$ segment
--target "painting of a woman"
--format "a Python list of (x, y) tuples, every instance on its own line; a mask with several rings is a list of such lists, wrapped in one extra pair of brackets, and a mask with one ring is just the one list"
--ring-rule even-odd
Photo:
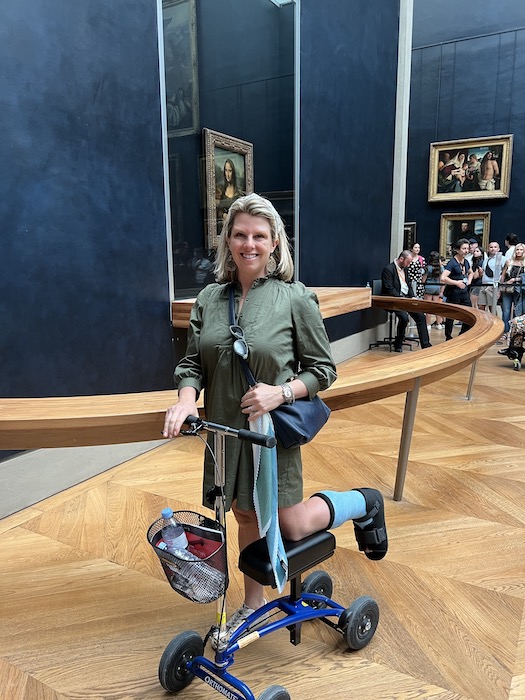
[(207, 215), (205, 221), (207, 236), (207, 249), (214, 250), (219, 244), (221, 237), (223, 225), (232, 204), (239, 198), (253, 191), (253, 144), (235, 137), (204, 128), (203, 135), (206, 170), (206, 205)]
[(234, 201), (244, 194), (238, 181), (237, 172), (234, 162), (231, 158), (226, 158), (222, 171), (222, 180), (218, 184), (216, 190), (217, 233), (220, 235), (224, 221), (231, 205)]

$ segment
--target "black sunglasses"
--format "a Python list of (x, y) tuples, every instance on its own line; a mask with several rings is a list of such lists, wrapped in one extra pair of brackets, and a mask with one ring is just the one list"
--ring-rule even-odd
[(233, 351), (244, 360), (248, 359), (249, 351), (247, 342), (245, 338), (244, 331), (240, 326), (236, 325), (230, 325), (229, 328), (230, 332), (235, 339), (233, 345)]

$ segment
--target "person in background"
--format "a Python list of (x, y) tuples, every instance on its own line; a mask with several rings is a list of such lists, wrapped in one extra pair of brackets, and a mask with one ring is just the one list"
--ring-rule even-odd
[(504, 349), (498, 350), (498, 354), (506, 356), (513, 361), (515, 371), (521, 370), (523, 356), (525, 352), (525, 315), (517, 316), (510, 321), (510, 325), (508, 347)]
[(211, 272), (213, 268), (213, 263), (205, 252), (203, 247), (195, 247), (193, 253), (193, 258), (189, 263), (194, 273), (195, 281), (198, 285), (202, 285), (210, 281)]
[[(406, 275), (406, 271), (412, 260), (412, 253), (408, 250), (404, 250), (399, 254), (398, 258), (384, 268), (381, 275), (382, 285), (381, 294), (388, 296), (413, 298), (415, 295)], [(394, 340), (394, 351), (401, 354), (405, 336), (405, 332), (409, 321), (409, 315), (405, 310), (393, 310), (398, 320), (397, 327), (396, 336)], [(432, 346), (429, 340), (429, 336), (424, 314), (419, 312), (414, 311), (409, 314), (415, 321), (419, 337), (420, 343), (422, 348), (428, 348)]]
[(471, 303), (474, 308), (478, 308), (478, 300), (481, 288), (483, 273), (483, 266), (486, 261), (486, 256), (483, 250), (478, 246), (476, 241), (476, 246), (470, 257), (466, 256), (471, 265), (472, 273), (472, 279), (469, 291)]
[(509, 332), (509, 322), (513, 315), (520, 315), (522, 303), (522, 283), (525, 264), (525, 244), (521, 243), (517, 243), (514, 247), (514, 253), (512, 257), (506, 261), (501, 274), (500, 284), (502, 311), (502, 316), (504, 324), (504, 334), (503, 339), (506, 340)]
[(505, 254), (505, 261), (508, 261), (513, 256), (514, 252), (514, 247), (519, 241), (517, 234), (513, 233), (508, 233), (504, 241), (505, 246), (507, 250)]
[[(229, 208), (217, 252), (215, 267), (216, 282), (205, 287), (198, 295), (191, 313), (186, 354), (175, 368), (175, 380), (178, 390), (178, 403), (167, 409), (163, 433), (167, 439), (178, 436), (186, 417), (199, 415), (196, 402), (203, 389), (206, 418), (238, 429), (245, 428), (260, 432), (263, 415), (283, 404), (314, 395), (330, 386), (337, 376), (316, 295), (299, 282), (293, 282), (293, 264), (283, 222), (271, 202), (253, 193), (235, 200)], [(319, 491), (303, 502), (301, 448), (285, 449), (279, 441), (276, 448), (278, 476), (278, 525), (284, 538), (295, 541), (321, 530), (338, 527), (351, 519), (359, 547), (369, 559), (382, 559), (387, 553), (387, 538), (382, 494), (375, 489), (365, 488), (346, 491)], [(239, 552), (260, 538), (253, 497), (255, 467), (251, 443), (235, 440), (227, 445), (224, 496), (225, 511), (232, 509), (238, 524)], [(265, 603), (263, 586), (246, 575), (244, 581), (244, 604), (228, 619), (225, 634), (212, 636), (212, 646), (223, 649), (231, 635), (253, 612)], [(254, 386), (248, 386), (241, 364), (234, 351), (234, 342), (239, 337), (230, 324), (230, 290), (233, 290), (236, 325), (242, 329), (250, 367), (258, 381)], [(203, 488), (203, 506), (211, 507), (205, 495), (215, 482), (215, 464), (206, 449)]]
[[(441, 277), (441, 283), (446, 285), (444, 295), (448, 303), (457, 304), (472, 307), (468, 289), (472, 279), (472, 271), (469, 263), (466, 257), (469, 251), (469, 241), (465, 238), (461, 238), (453, 244), (454, 255), (447, 263)], [(454, 321), (452, 318), (447, 318), (445, 322), (445, 338), (447, 341), (452, 339), (452, 332)], [(460, 334), (465, 332), (471, 327), (463, 322), (461, 327)]]
[[(441, 275), (444, 268), (441, 262), (439, 252), (435, 251), (431, 251), (425, 270), (423, 277), (424, 291), (424, 298), (426, 301), (443, 302), (443, 286), (440, 281)], [(435, 326), (437, 330), (443, 330), (443, 317), (436, 315)], [(429, 331), (431, 327), (430, 322), (432, 314), (427, 313), (426, 317), (427, 328)]]
[(492, 310), (494, 303), (494, 298), (495, 294), (500, 295), (494, 282), (499, 282), (501, 274), (502, 260), (503, 256), (501, 255), (499, 242), (491, 241), (488, 246), (488, 256), (483, 266), (483, 272), (481, 282), (481, 287), (478, 299), (478, 308), (482, 310)]
[(424, 285), (422, 280), (426, 265), (425, 260), (420, 253), (421, 247), (419, 243), (414, 243), (410, 251), (412, 255), (412, 260), (407, 269), (408, 282), (412, 287), (415, 297), (422, 299), (424, 295)]

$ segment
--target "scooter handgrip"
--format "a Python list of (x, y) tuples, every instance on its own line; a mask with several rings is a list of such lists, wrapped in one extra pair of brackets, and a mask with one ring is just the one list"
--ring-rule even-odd
[(242, 440), (247, 440), (255, 444), (265, 447), (269, 448), (273, 448), (276, 444), (276, 438), (273, 436), (266, 435), (244, 429), (240, 429), (238, 433), (238, 438)]
[(193, 416), (189, 415), (185, 420), (184, 423), (190, 426), (192, 426), (196, 423), (200, 421), (200, 418), (198, 417)]

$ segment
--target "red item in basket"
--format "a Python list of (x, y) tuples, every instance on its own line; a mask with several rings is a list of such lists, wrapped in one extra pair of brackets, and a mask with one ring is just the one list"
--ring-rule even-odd
[(188, 543), (188, 550), (195, 555), (202, 559), (209, 557), (219, 550), (222, 544), (221, 542), (214, 541), (200, 537), (189, 531), (186, 532)]

